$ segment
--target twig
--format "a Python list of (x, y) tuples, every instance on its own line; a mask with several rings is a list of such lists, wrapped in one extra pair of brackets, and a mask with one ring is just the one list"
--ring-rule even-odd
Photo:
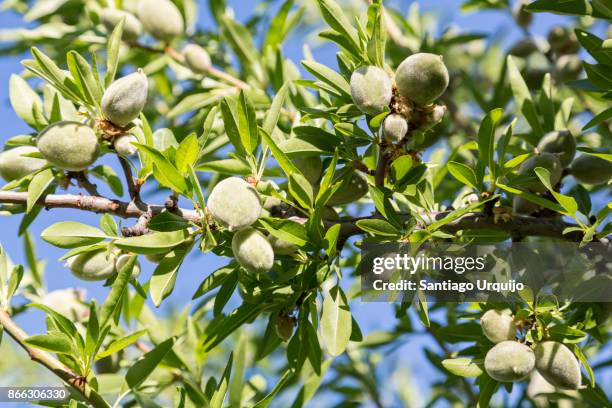
[(84, 171), (79, 172), (68, 172), (69, 176), (77, 180), (78, 185), (90, 194), (96, 196), (101, 196), (100, 195), (97, 189), (97, 186), (90, 181)]
[(110, 406), (95, 390), (91, 388), (85, 379), (73, 372), (50, 354), (43, 351), (28, 346), (25, 341), (29, 336), (14, 322), (6, 311), (0, 309), (0, 324), (9, 335), (20, 347), (26, 351), (32, 360), (44, 366), (68, 384), (78, 391), (81, 396), (92, 406), (96, 408), (110, 408)]
[[(249, 84), (230, 74), (211, 65), (207, 70), (207, 73), (217, 78), (225, 81), (239, 89), (247, 90), (251, 88)], [(183, 65), (185, 64), (183, 55), (172, 47), (168, 46), (163, 49), (154, 48), (138, 43), (130, 43), (130, 46), (146, 51), (154, 53), (164, 53), (179, 63)]]
[(148, 225), (153, 216), (151, 212), (147, 211), (141, 215), (138, 219), (137, 223), (131, 227), (126, 227), (122, 228), (122, 236), (127, 237), (139, 236), (144, 235), (150, 232)]
[(129, 162), (124, 157), (118, 156), (119, 161), (123, 171), (127, 184), (130, 197), (133, 202), (138, 203), (140, 202), (140, 188), (135, 182)]
[(382, 143), (379, 147), (379, 150), (377, 166), (375, 176), (375, 183), (376, 187), (380, 189), (384, 187), (386, 174), (387, 160), (385, 149), (385, 147)]
[(218, 69), (212, 66), (210, 66), (207, 71), (209, 74), (225, 81), (240, 89), (247, 90), (251, 88), (251, 86), (245, 82), (235, 77), (224, 71)]

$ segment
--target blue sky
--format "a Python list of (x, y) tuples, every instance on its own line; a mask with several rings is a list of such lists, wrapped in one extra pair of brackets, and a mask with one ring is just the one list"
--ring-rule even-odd
[[(99, 216), (72, 210), (55, 210), (47, 212), (43, 212), (34, 223), (30, 230), (36, 241), (39, 256), (47, 259), (46, 280), (49, 290), (74, 286), (86, 288), (89, 295), (101, 300), (107, 292), (99, 283), (88, 283), (76, 280), (57, 260), (64, 252), (45, 243), (38, 238), (42, 230), (55, 222), (68, 219), (94, 225), (98, 224)], [(423, 9), (434, 9), (439, 13), (441, 29), (451, 25), (457, 26), (467, 31), (475, 31), (493, 33), (505, 43), (509, 43), (518, 37), (519, 32), (513, 25), (510, 15), (497, 12), (486, 12), (462, 15), (459, 10), (460, 0), (443, 0), (439, 1), (418, 1)], [(203, 256), (195, 252), (190, 256), (181, 270), (175, 291), (162, 307), (166, 309), (170, 307), (182, 308), (186, 299), (190, 299), (195, 288), (206, 275), (218, 267), (225, 264), (225, 260), (210, 256)], [(19, 57), (0, 58), (0, 146), (11, 136), (30, 131), (26, 125), (17, 118), (10, 106), (8, 99), (8, 80), (11, 73), (20, 73)], [(352, 306), (352, 311), (362, 328), (366, 332), (381, 330), (392, 326), (394, 321), (392, 309), (388, 305), (356, 302)], [(413, 338), (396, 353), (410, 356), (410, 370), (420, 374), (415, 377), (420, 389), (428, 388), (426, 378), (435, 378), (435, 372), (426, 361), (422, 352), (413, 352), (424, 347), (435, 347), (425, 338)], [(0, 222), (0, 241), (15, 262), (24, 263), (22, 240), (16, 236), (20, 217), (1, 217)], [(532, 31), (537, 35), (545, 35), (550, 25), (566, 19), (558, 16), (536, 15)], [(300, 61), (302, 54), (303, 38), (293, 36), (285, 46), (285, 54), (296, 61)], [(329, 65), (335, 65), (335, 48), (330, 45), (314, 47), (315, 56), (318, 60)], [(20, 323), (29, 331), (33, 332), (41, 329), (42, 315), (34, 313), (20, 319)], [(0, 28), (21, 27), (23, 24), (18, 15), (0, 12)], [(228, 1), (230, 5), (242, 4), (236, 8), (236, 17), (241, 20), (251, 12), (243, 0)], [(213, 24), (210, 15), (201, 11), (200, 24), (205, 27), (209, 27)], [(142, 259), (144, 277), (149, 277), (153, 270), (153, 266)], [(396, 1), (390, 3), (397, 4), (404, 11), (408, 9), (409, 1)], [(161, 202), (162, 197), (153, 198)], [(133, 221), (128, 220), (126, 225), (130, 225)]]

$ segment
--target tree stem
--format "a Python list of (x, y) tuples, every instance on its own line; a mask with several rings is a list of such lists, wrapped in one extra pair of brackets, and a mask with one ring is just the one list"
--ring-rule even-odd
[(140, 189), (137, 185), (134, 179), (130, 164), (124, 157), (118, 156), (119, 161), (125, 177), (130, 197), (133, 202), (138, 203), (140, 200)]
[[(567, 228), (576, 226), (557, 219), (542, 218), (514, 215), (508, 220), (500, 219), (494, 215), (489, 215), (479, 212), (472, 212), (446, 224), (439, 229), (450, 234), (469, 229), (476, 230), (491, 229), (505, 232), (512, 236), (535, 236), (557, 238), (577, 242), (581, 241), (583, 235), (581, 231), (573, 231), (567, 234), (562, 233)], [(139, 218), (150, 210), (152, 217), (167, 208), (162, 205), (149, 205), (145, 203), (124, 202), (103, 197), (64, 194), (66, 195), (48, 195), (40, 198), (37, 204), (44, 206), (48, 209), (57, 208), (69, 208), (98, 213), (109, 213), (124, 218)], [(362, 219), (380, 218), (380, 214), (364, 217), (352, 218), (339, 221), (324, 221), (326, 229), (339, 223), (341, 227), (339, 241), (343, 241), (352, 236), (364, 234), (364, 231), (357, 227), (356, 222)], [(27, 200), (27, 192), (0, 191), (0, 203), (26, 204)], [(186, 220), (193, 222), (200, 222), (201, 218), (197, 211), (179, 208), (176, 213)], [(435, 219), (444, 218), (449, 212), (442, 212), (429, 215)]]
[(31, 359), (45, 367), (69, 385), (79, 392), (84, 399), (92, 406), (96, 408), (110, 408), (110, 406), (96, 391), (91, 388), (84, 378), (76, 374), (47, 352), (30, 347), (25, 343), (25, 339), (29, 337), (11, 318), (5, 310), (0, 310), (0, 324), (9, 335), (20, 347), (26, 351)]

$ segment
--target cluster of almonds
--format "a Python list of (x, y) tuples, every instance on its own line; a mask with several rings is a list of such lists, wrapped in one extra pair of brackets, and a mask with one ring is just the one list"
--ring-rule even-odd
[(354, 71), (350, 80), (350, 86), (353, 101), (360, 111), (368, 115), (375, 116), (385, 112), (389, 107), (391, 112), (384, 120), (382, 127), (382, 135), (388, 143), (400, 142), (405, 138), (412, 126), (416, 126), (420, 128), (425, 124), (431, 126), (442, 120), (446, 110), (444, 106), (433, 105), (433, 102), (443, 94), (449, 83), (449, 73), (440, 56), (428, 53), (417, 53), (408, 57), (400, 64), (392, 78), (384, 69), (374, 66), (364, 66)]
[[(50, 164), (61, 170), (72, 171), (84, 171), (96, 161), (100, 153), (98, 138), (94, 129), (82, 123), (70, 121), (62, 121), (50, 125), (38, 135), (36, 146), (19, 146), (0, 153), (0, 177), (9, 182), (35, 172)], [(147, 78), (143, 71), (139, 70), (114, 82), (105, 92), (101, 104), (103, 121), (98, 127), (106, 132), (105, 139), (111, 140), (114, 149), (120, 156), (129, 156), (135, 154), (137, 150), (133, 143), (138, 141), (136, 137), (128, 132), (130, 123), (139, 116), (147, 100), (148, 84)], [(124, 10), (113, 8), (102, 8), (98, 13), (102, 25), (110, 32), (123, 20), (124, 21), (123, 40), (129, 43), (134, 43), (144, 31), (160, 41), (168, 42), (184, 33), (185, 28), (182, 15), (174, 3), (168, 0), (139, 0), (136, 9), (136, 15)], [(212, 66), (210, 57), (206, 50), (195, 44), (188, 44), (183, 48), (182, 59), (186, 66), (196, 74), (206, 73)], [(37, 155), (42, 155), (44, 159), (38, 158)]]
[(506, 310), (501, 311), (491, 309), (484, 313), (481, 319), (481, 324), (484, 335), (495, 344), (486, 354), (484, 362), (485, 370), (490, 377), (501, 382), (514, 382), (523, 380), (530, 376), (535, 369), (552, 386), (560, 389), (573, 390), (579, 389), (581, 385), (581, 378), (580, 364), (570, 349), (563, 344), (555, 341), (545, 341), (537, 343), (534, 349), (515, 340), (517, 329), (510, 311)]
[[(48, 126), (40, 132), (36, 139), (36, 146), (20, 146), (0, 153), (0, 176), (7, 181), (17, 180), (40, 169), (49, 164), (59, 169), (74, 172), (86, 170), (96, 161), (100, 153), (99, 138), (95, 129), (88, 125), (73, 121), (59, 121)], [(103, 118), (115, 127), (124, 128), (137, 118), (144, 107), (147, 99), (148, 82), (145, 74), (140, 70), (115, 81), (104, 92), (101, 105)], [(121, 134), (113, 139), (114, 148), (119, 155), (128, 156), (136, 153), (136, 148), (132, 143), (138, 141), (133, 134)], [(30, 157), (39, 153), (44, 159)]]
[[(576, 152), (576, 140), (569, 131), (554, 131), (546, 134), (539, 142), (536, 148), (536, 154), (523, 162), (519, 167), (518, 174), (530, 176), (534, 180), (523, 186), (531, 192), (541, 194), (547, 191), (546, 187), (540, 182), (535, 173), (535, 168), (540, 167), (547, 169), (550, 174), (550, 182), (554, 186), (559, 183), (563, 175), (563, 168), (570, 167), (570, 172), (578, 182), (591, 185), (607, 183), (612, 177), (612, 163), (599, 157), (587, 154), (583, 154), (574, 159)], [(539, 207), (535, 204), (519, 197), (514, 197), (513, 208), (515, 213), (527, 215), (537, 211)]]
[[(100, 20), (108, 32), (112, 32), (119, 23), (124, 19), (123, 40), (129, 43), (135, 43), (142, 34), (143, 30), (156, 39), (167, 43), (184, 34), (185, 26), (181, 13), (174, 3), (168, 0), (139, 0), (136, 10), (136, 15), (124, 10), (113, 8), (103, 8), (99, 13)], [(188, 44), (183, 49), (182, 55), (185, 65), (193, 72), (197, 74), (206, 73), (212, 65), (210, 56), (206, 50), (197, 44)]]
[(208, 211), (216, 222), (234, 233), (232, 240), (232, 249), (235, 259), (249, 272), (255, 274), (265, 273), (272, 269), (274, 262), (274, 250), (271, 243), (265, 235), (251, 226), (261, 216), (263, 208), (259, 194), (253, 186), (241, 178), (235, 177), (229, 177), (216, 184), (208, 198), (207, 207)]
[[(101, 281), (106, 280), (117, 274), (120, 268), (124, 266), (129, 259), (129, 254), (122, 254), (116, 249), (109, 251), (105, 249), (100, 249), (95, 251), (82, 253), (76, 256), (69, 258), (67, 265), (75, 277), (87, 281)], [(140, 265), (137, 261), (132, 272), (132, 277), (136, 278), (140, 275), (141, 269)]]
[[(550, 67), (546, 66), (532, 67), (528, 67), (526, 74), (526, 82), (533, 88), (539, 87), (545, 74), (552, 72), (555, 78), (560, 82), (565, 82), (577, 79), (582, 71), (582, 62), (578, 54), (580, 47), (578, 40), (574, 32), (566, 27), (557, 25), (550, 29), (547, 38), (548, 45), (547, 48), (539, 44), (530, 37), (523, 38), (511, 47), (509, 54), (522, 58), (527, 58), (539, 51), (550, 53), (549, 61), (554, 61), (554, 66)], [(523, 10), (528, 3), (527, 0), (518, 0), (513, 10), (513, 15), (516, 22), (519, 26), (527, 30), (533, 21), (533, 14)]]
[[(17, 180), (41, 169), (49, 164), (60, 170), (76, 172), (86, 170), (96, 161), (100, 153), (100, 138), (95, 129), (86, 124), (73, 121), (62, 121), (50, 125), (41, 131), (36, 138), (36, 146), (20, 146), (0, 153), (0, 176), (8, 181)], [(111, 139), (116, 153), (122, 156), (134, 155), (136, 148), (132, 143), (138, 141), (134, 135), (126, 133), (132, 121), (137, 118), (144, 107), (147, 99), (148, 87), (147, 76), (139, 70), (112, 83), (104, 92), (101, 103), (101, 113), (104, 121), (117, 129), (121, 129), (120, 133)], [(80, 254), (68, 259), (68, 266), (74, 275), (82, 280), (93, 281), (105, 280), (113, 276), (127, 260), (127, 256), (115, 250), (110, 252), (103, 249)], [(140, 267), (137, 263), (132, 276), (137, 277), (140, 272)], [(30, 156), (41, 155), (43, 159)]]

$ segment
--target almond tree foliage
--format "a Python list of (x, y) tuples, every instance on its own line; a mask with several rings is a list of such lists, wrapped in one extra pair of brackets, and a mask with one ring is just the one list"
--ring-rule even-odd
[[(394, 305), (396, 324), (391, 331), (363, 334), (350, 306), (361, 298), (357, 267), (360, 242), (483, 242), (555, 240), (606, 243), (611, 229), (609, 216), (612, 74), (611, 39), (600, 38), (612, 18), (612, 7), (604, 0), (538, 0), (511, 5), (507, 0), (466, 0), (461, 6), (465, 12), (484, 9), (513, 14), (525, 36), (505, 54), (500, 44), (477, 32), (431, 31), (432, 19), (413, 4), (407, 17), (375, 0), (343, 9), (335, 0), (262, 2), (246, 22), (238, 22), (223, 0), (89, 1), (4, 0), (1, 8), (22, 14), (28, 28), (1, 30), (2, 54), (26, 54), (22, 71), (11, 76), (9, 94), (14, 111), (32, 130), (7, 140), (0, 162), (5, 183), (0, 191), (1, 214), (22, 218), (19, 233), (26, 242), (27, 266), (12, 265), (4, 251), (0, 252), (0, 334), (13, 339), (37, 363), (49, 369), (70, 387), (70, 406), (254, 406), (303, 406), (318, 393), (343, 402), (342, 406), (409, 404), (407, 394), (388, 388), (376, 362), (415, 336), (429, 335), (439, 347), (423, 351), (442, 376), (426, 397), (429, 405), (442, 402), (483, 407), (516, 390), (521, 402), (542, 406), (561, 397), (582, 406), (610, 406), (597, 373), (610, 364), (588, 365), (609, 339), (609, 304), (545, 302), (525, 290), (522, 301), (504, 304), (407, 302)], [(99, 226), (66, 221), (50, 225), (41, 236), (48, 244), (67, 249), (62, 259), (77, 277), (106, 284), (109, 294), (97, 303), (73, 289), (46, 293), (42, 261), (37, 258), (28, 229), (32, 222), (46, 223), (40, 212), (58, 207), (100, 213)], [(197, 279), (192, 306), (169, 322), (146, 305), (145, 299), (160, 307), (179, 279), (195, 279), (180, 269), (185, 258), (195, 251), (228, 258), (228, 264)], [(392, 74), (408, 56), (438, 55), (438, 80), (448, 68), (448, 89), (425, 98), (431, 87), (407, 95), (401, 90), (424, 85)], [(320, 40), (336, 44), (336, 61), (316, 61), (307, 47), (302, 61), (287, 60), (281, 48), (295, 29), (314, 31)], [(546, 41), (530, 35), (532, 12), (573, 15), (572, 25), (553, 27)], [(47, 332), (31, 335), (21, 330), (12, 317), (33, 309), (44, 310)], [(199, 6), (208, 8), (216, 23), (215, 29), (195, 27)], [(168, 198), (165, 202), (146, 202), (146, 192), (162, 190)], [(140, 274), (142, 256), (156, 263), (152, 274)], [(95, 164), (99, 156), (112, 157), (116, 165)], [(432, 74), (427, 65), (417, 66), (416, 76)], [(551, 147), (550, 139), (567, 141)], [(102, 195), (94, 181), (105, 185)]]

